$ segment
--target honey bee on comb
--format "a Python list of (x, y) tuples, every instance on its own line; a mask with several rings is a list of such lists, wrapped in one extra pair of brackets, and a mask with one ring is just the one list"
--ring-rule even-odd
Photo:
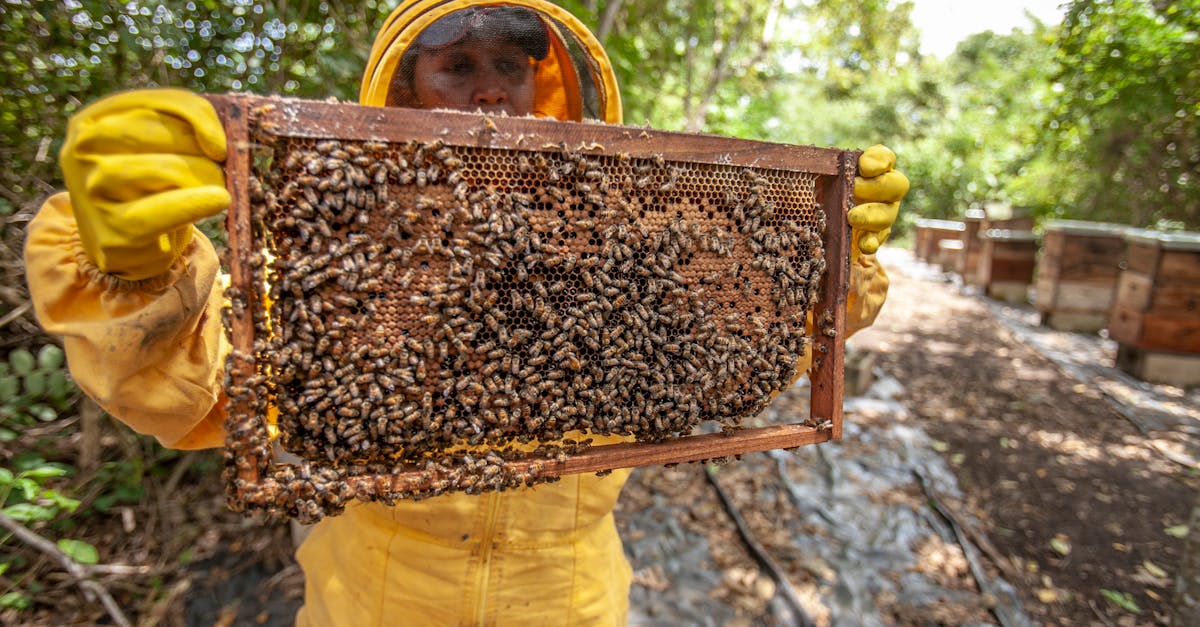
[[(476, 115), (423, 112), (430, 135), (392, 138), (378, 129), (363, 133), (343, 119), (336, 135), (299, 131), (308, 102), (280, 100), (247, 119), (246, 195), (231, 208), (231, 232), (232, 304), (222, 316), (236, 349), (229, 358), (230, 488), (243, 504), (309, 520), (340, 511), (348, 499), (389, 500), (512, 488), (554, 480), (560, 473), (614, 469), (584, 434), (663, 444), (686, 440), (706, 421), (734, 435), (800, 374), (814, 345), (826, 361), (839, 348), (838, 318), (831, 318), (826, 287), (828, 200), (844, 202), (848, 177), (835, 171), (695, 160), (666, 146), (621, 144), (618, 128), (591, 142), (552, 141), (502, 145), (506, 137), (546, 137), (542, 121), (491, 119), (483, 135)], [(273, 447), (302, 459), (297, 467), (273, 462)], [(722, 449), (693, 459), (723, 459), (742, 451)], [(811, 315), (820, 323), (815, 334), (803, 322)]]

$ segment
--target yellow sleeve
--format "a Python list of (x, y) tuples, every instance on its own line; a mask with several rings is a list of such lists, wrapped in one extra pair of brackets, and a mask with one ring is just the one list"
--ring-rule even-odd
[(886, 299), (889, 285), (889, 280), (885, 271), (874, 254), (856, 254), (851, 258), (847, 303), (845, 331), (847, 337), (873, 324)]
[(164, 446), (183, 449), (221, 446), (223, 417), (218, 400), (227, 345), (220, 320), (223, 293), (218, 284), (219, 263), (215, 250), (204, 234), (197, 230), (180, 260), (164, 275), (132, 283), (100, 272), (84, 252), (68, 195), (62, 192), (49, 198), (29, 225), (25, 251), (27, 279), (36, 316), (46, 332), (63, 337), (70, 372), (80, 388), (108, 412), (138, 432), (155, 436)]

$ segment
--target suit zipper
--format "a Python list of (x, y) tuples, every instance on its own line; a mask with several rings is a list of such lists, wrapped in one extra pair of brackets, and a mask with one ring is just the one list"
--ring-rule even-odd
[(488, 501), (484, 527), (483, 531), (479, 574), (477, 578), (477, 589), (475, 625), (484, 625), (487, 612), (487, 602), (490, 574), (490, 566), (500, 500), (500, 494), (496, 492), (490, 492), (487, 496)]

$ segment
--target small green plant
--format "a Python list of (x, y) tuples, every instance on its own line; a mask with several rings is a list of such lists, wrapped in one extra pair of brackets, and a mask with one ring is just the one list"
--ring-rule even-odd
[(57, 345), (49, 344), (40, 348), (36, 355), (22, 347), (10, 352), (6, 361), (0, 361), (0, 442), (13, 441), (19, 434), (21, 429), (41, 422), (53, 421), (72, 404), (78, 391), (64, 368), (64, 353)]
[(67, 475), (70, 471), (61, 465), (45, 462), (38, 458), (36, 464), (29, 468), (16, 473), (5, 467), (0, 468), (0, 511), (13, 520), (24, 523), (51, 520), (61, 511), (73, 512), (79, 507), (79, 501), (66, 496), (54, 489), (45, 487), (46, 480)]
[[(66, 476), (72, 471), (64, 465), (46, 461), (38, 456), (26, 453), (13, 458), (14, 469), (0, 466), (0, 513), (16, 522), (26, 525), (52, 520), (62, 513), (73, 513), (79, 506), (80, 502), (47, 485), (51, 480)], [(99, 553), (93, 545), (81, 540), (64, 538), (56, 541), (56, 545), (60, 551), (81, 564), (96, 564), (99, 560)], [(27, 609), (32, 603), (32, 598), (14, 584), (14, 588), (0, 594), (0, 608)], [(20, 564), (14, 561), (0, 561), (0, 575)], [(0, 544), (7, 543), (11, 537), (7, 535), (0, 535)]]

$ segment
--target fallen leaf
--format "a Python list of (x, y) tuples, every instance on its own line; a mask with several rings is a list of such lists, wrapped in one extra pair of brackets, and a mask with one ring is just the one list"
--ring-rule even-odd
[(1183, 538), (1187, 536), (1188, 532), (1188, 525), (1175, 525), (1173, 526), (1167, 527), (1163, 530), (1166, 534), (1176, 538)]
[(1069, 537), (1064, 534), (1056, 534), (1055, 537), (1050, 540), (1050, 545), (1053, 550), (1063, 556), (1069, 555), (1071, 551), (1071, 545), (1069, 539)]
[(1142, 564), (1142, 567), (1150, 574), (1155, 577), (1164, 578), (1169, 575), (1166, 571), (1149, 560), (1145, 560)]
[(950, 448), (947, 442), (936, 440), (932, 440), (931, 447), (936, 451), (940, 453), (945, 452)]
[(644, 568), (634, 572), (632, 579), (633, 585), (637, 585), (658, 592), (665, 591), (671, 587), (671, 581), (667, 578), (662, 566), (655, 565), (648, 568)]
[(1131, 594), (1125, 592), (1106, 589), (1099, 590), (1103, 596), (1116, 605), (1125, 610), (1132, 613), (1137, 614), (1141, 614), (1141, 609), (1136, 602)]
[(1044, 603), (1051, 603), (1058, 600), (1058, 594), (1056, 590), (1048, 588), (1042, 588), (1037, 591), (1037, 596), (1040, 601)]

